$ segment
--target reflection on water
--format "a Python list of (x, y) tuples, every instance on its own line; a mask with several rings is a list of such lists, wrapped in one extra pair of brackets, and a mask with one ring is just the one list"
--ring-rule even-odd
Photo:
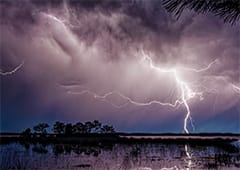
[(150, 169), (159, 170), (173, 170), (184, 169), (188, 170), (193, 169), (232, 169), (232, 170), (240, 168), (240, 156), (239, 149), (235, 146), (231, 145), (228, 147), (197, 146), (170, 144), (122, 144), (104, 145), (100, 143), (96, 145), (58, 144), (51, 145), (35, 144), (30, 145), (26, 144), (12, 143), (13, 144), (0, 145), (1, 151), (1, 169), (71, 169), (112, 170), (152, 170)]

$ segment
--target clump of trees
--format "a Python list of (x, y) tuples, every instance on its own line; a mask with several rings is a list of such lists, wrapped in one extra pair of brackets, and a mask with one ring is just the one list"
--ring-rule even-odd
[(46, 123), (39, 123), (39, 124), (33, 127), (33, 129), (35, 132), (43, 134), (47, 134), (47, 128), (50, 126)]
[[(104, 125), (100, 122), (97, 120), (93, 120), (95, 121), (89, 121), (82, 123), (83, 122), (78, 122), (74, 124), (69, 123), (65, 123), (58, 121), (55, 122), (52, 128), (52, 131), (56, 134), (74, 135), (75, 134), (89, 134), (93, 133), (104, 134), (110, 134), (115, 133), (115, 130), (113, 126), (109, 125)], [(46, 123), (40, 123), (33, 127), (33, 130), (36, 135), (37, 134), (45, 135), (48, 133), (47, 129), (51, 127)], [(31, 129), (29, 128), (28, 128), (22, 132), (22, 136), (30, 136), (32, 133)]]
[(82, 134), (99, 133), (106, 134), (115, 133), (113, 126), (109, 125), (102, 125), (102, 123), (97, 120), (93, 120), (95, 121), (88, 121), (84, 123), (80, 122), (78, 122), (75, 124), (70, 124), (72, 123), (65, 124), (62, 122), (57, 121), (53, 126), (53, 132), (57, 134)]

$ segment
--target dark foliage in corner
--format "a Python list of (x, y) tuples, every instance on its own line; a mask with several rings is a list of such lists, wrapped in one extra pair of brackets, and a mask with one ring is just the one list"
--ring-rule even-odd
[(240, 1), (238, 0), (163, 0), (163, 5), (166, 9), (168, 12), (172, 13), (178, 18), (185, 9), (188, 9), (193, 10), (198, 13), (205, 13), (209, 12), (214, 14), (214, 15), (219, 17), (225, 21), (223, 22), (229, 22), (227, 23), (235, 24), (240, 18)]

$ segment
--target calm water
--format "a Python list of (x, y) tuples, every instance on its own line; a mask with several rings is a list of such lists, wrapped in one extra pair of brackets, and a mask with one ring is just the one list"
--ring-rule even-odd
[(157, 170), (161, 169), (164, 170), (168, 168), (171, 170), (180, 169), (229, 169), (234, 170), (240, 168), (240, 156), (238, 143), (225, 147), (201, 146), (175, 145), (177, 144), (136, 144), (128, 145), (124, 144), (104, 145), (99, 144), (98, 146), (60, 144), (56, 145), (47, 145), (37, 144), (25, 145), (17, 143), (13, 143), (9, 144), (0, 144), (1, 162), (1, 169), (5, 170), (10, 169), (52, 169), (50, 170), (59, 169), (74, 169), (105, 170), (150, 170), (152, 169)]

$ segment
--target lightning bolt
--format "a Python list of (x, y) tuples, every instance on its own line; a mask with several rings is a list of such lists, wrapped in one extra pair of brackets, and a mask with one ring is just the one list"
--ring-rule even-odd
[(16, 72), (24, 65), (25, 61), (22, 61), (21, 64), (20, 64), (13, 69), (14, 70), (8, 71), (5, 72), (0, 69), (0, 74), (1, 76), (5, 76), (13, 74)]
[(206, 71), (211, 68), (212, 65), (217, 63), (218, 61), (218, 59), (215, 59), (215, 60), (209, 63), (206, 67), (199, 69), (189, 68), (183, 67), (180, 69), (190, 71), (198, 73)]
[[(74, 94), (78, 95), (89, 94), (93, 96), (94, 98), (99, 99), (111, 104), (113, 106), (117, 108), (121, 108), (127, 105), (128, 103), (132, 101), (131, 99), (125, 96), (118, 92), (114, 91), (106, 93), (107, 94), (100, 95), (92, 91), (88, 90), (84, 90), (80, 92), (78, 92), (68, 91), (68, 94)], [(117, 95), (128, 101), (130, 101), (128, 102), (127, 102), (123, 104), (118, 105), (113, 103), (106, 99), (110, 96), (114, 96), (112, 95)]]
[[(184, 120), (184, 132), (188, 134), (189, 134), (189, 131), (187, 127), (188, 120), (191, 119), (191, 113), (188, 101), (189, 100), (197, 95), (202, 96), (202, 92), (194, 92), (189, 86), (186, 82), (185, 82), (178, 76), (177, 71), (176, 69), (162, 69), (154, 65), (152, 60), (150, 56), (148, 55), (143, 51), (142, 50), (143, 55), (143, 59), (145, 59), (149, 61), (150, 68), (155, 70), (159, 72), (166, 73), (172, 73), (176, 81), (176, 82), (180, 88), (181, 92), (181, 99), (176, 100), (178, 101), (182, 101), (178, 103), (183, 103), (183, 104), (185, 107), (187, 112), (185, 117)], [(197, 72), (202, 72), (207, 70), (218, 60), (214, 60), (216, 61), (211, 62), (207, 67), (199, 70), (195, 69), (185, 68), (185, 70), (187, 70)]]
[[(149, 68), (154, 70), (160, 73), (164, 73), (171, 74), (175, 79), (177, 85), (180, 90), (181, 94), (179, 99), (172, 103), (157, 101), (159, 100), (152, 100), (148, 102), (139, 102), (134, 100), (129, 97), (128, 97), (117, 91), (112, 91), (102, 95), (98, 94), (95, 92), (88, 90), (84, 90), (80, 92), (70, 92), (70, 91), (67, 93), (76, 94), (89, 94), (93, 96), (94, 98), (104, 100), (104, 101), (109, 103), (115, 107), (120, 108), (125, 106), (129, 103), (139, 106), (148, 106), (154, 104), (158, 104), (164, 106), (174, 107), (178, 107), (183, 104), (186, 110), (186, 114), (184, 119), (184, 123), (183, 127), (186, 134), (189, 134), (189, 129), (188, 131), (187, 125), (189, 120), (194, 130), (194, 126), (192, 122), (190, 106), (189, 105), (189, 100), (197, 96), (199, 96), (201, 100), (203, 99), (202, 94), (202, 92), (196, 92), (192, 90), (187, 82), (181, 79), (182, 78), (178, 75), (179, 71), (179, 70), (198, 73), (204, 72), (208, 70), (212, 67), (212, 65), (217, 63), (219, 59), (216, 59), (208, 64), (206, 67), (199, 69), (183, 67), (178, 68), (164, 69), (154, 65), (151, 57), (148, 55), (142, 50), (141, 51), (143, 56), (141, 60), (144, 61), (142, 60), (148, 61), (149, 65)], [(123, 104), (119, 105), (113, 103), (108, 100), (107, 98), (113, 95), (117, 95), (126, 100), (127, 102)], [(59, 23), (65, 27), (67, 27), (64, 20), (60, 19), (53, 15), (52, 14), (42, 13), (43, 15), (44, 16), (54, 20), (55, 21)], [(235, 92), (236, 92), (240, 94), (240, 87), (237, 86), (233, 84), (231, 84)], [(18, 69), (17, 67), (16, 70)]]
[[(82, 95), (83, 94), (89, 94), (93, 96), (95, 98), (103, 100), (109, 103), (115, 107), (120, 108), (125, 106), (129, 103), (140, 106), (148, 106), (154, 104), (158, 104), (163, 106), (176, 107), (177, 107), (183, 104), (186, 110), (186, 115), (185, 115), (183, 128), (185, 133), (189, 135), (189, 131), (187, 127), (189, 120), (194, 130), (194, 126), (192, 122), (191, 113), (190, 107), (188, 101), (197, 96), (199, 96), (201, 100), (203, 99), (202, 94), (202, 92), (196, 92), (191, 89), (188, 83), (181, 79), (181, 78), (178, 74), (180, 69), (181, 70), (191, 72), (199, 73), (204, 72), (210, 69), (212, 65), (218, 62), (218, 58), (208, 64), (206, 67), (199, 69), (183, 67), (179, 68), (163, 69), (159, 67), (154, 65), (151, 57), (148, 55), (142, 50), (141, 49), (142, 55), (143, 56), (141, 60), (142, 61), (148, 61), (149, 65), (149, 68), (156, 71), (160, 73), (172, 74), (172, 75), (175, 79), (177, 85), (180, 90), (181, 94), (180, 98), (178, 99), (174, 102), (173, 103), (163, 102), (156, 100), (152, 100), (148, 102), (139, 102), (134, 100), (129, 97), (128, 97), (117, 91), (112, 91), (102, 95), (100, 95), (95, 92), (88, 90), (84, 90), (80, 92), (69, 92), (69, 93)], [(127, 102), (123, 104), (119, 105), (113, 103), (108, 100), (107, 98), (113, 95), (117, 95), (126, 100)], [(65, 27), (67, 26), (64, 23), (65, 21), (58, 18), (53, 15), (45, 13), (41, 13), (45, 16), (52, 19)], [(233, 89), (238, 93), (240, 93), (240, 88), (237, 86), (232, 84)]]
[[(186, 134), (190, 134), (187, 126), (189, 121), (190, 121), (193, 128), (194, 130), (194, 125), (193, 125), (191, 117), (191, 113), (188, 101), (195, 97), (196, 96), (200, 96), (198, 97), (202, 98), (202, 92), (196, 92), (191, 89), (187, 82), (183, 81), (178, 74), (178, 70), (174, 68), (167, 69), (163, 69), (153, 64), (152, 58), (148, 55), (142, 50), (142, 57), (140, 61), (147, 61), (149, 68), (157, 72), (162, 73), (171, 74), (174, 78), (179, 89), (181, 93), (180, 97), (172, 103), (166, 102), (162, 102), (158, 100), (153, 100), (146, 102), (140, 102), (136, 101), (125, 95), (117, 91), (112, 91), (101, 95), (94, 92), (90, 90), (83, 90), (79, 92), (68, 91), (68, 93), (73, 94), (77, 94), (81, 95), (86, 94), (92, 95), (94, 98), (103, 100), (109, 103), (115, 107), (120, 108), (125, 106), (129, 103), (139, 106), (148, 106), (153, 104), (157, 104), (162, 106), (166, 106), (175, 108), (183, 104), (186, 109), (186, 114), (184, 119), (184, 123), (183, 127)], [(123, 99), (127, 101), (126, 103), (119, 105), (117, 105), (109, 101), (108, 97), (113, 96), (115, 95), (119, 96)], [(181, 68), (181, 69), (198, 73), (206, 71), (215, 63), (218, 61), (216, 60), (212, 62), (207, 66), (203, 68), (199, 69), (185, 68)]]
[(129, 102), (124, 103), (126, 104), (120, 105), (115, 105), (115, 104), (112, 106), (117, 106), (115, 107), (120, 108), (124, 106), (129, 103), (140, 106), (148, 106), (154, 104), (158, 104), (164, 106), (175, 107), (179, 104), (181, 104), (183, 103), (179, 100), (177, 100), (173, 103), (167, 103), (156, 100), (152, 100), (148, 102), (138, 102), (134, 100), (129, 97), (128, 97), (117, 91), (113, 91), (106, 93), (102, 95), (100, 95), (92, 91), (88, 90), (84, 90), (80, 92), (76, 92), (68, 91), (69, 94), (81, 94), (79, 95), (86, 94), (90, 94), (95, 98), (105, 100), (110, 96), (117, 95)]

